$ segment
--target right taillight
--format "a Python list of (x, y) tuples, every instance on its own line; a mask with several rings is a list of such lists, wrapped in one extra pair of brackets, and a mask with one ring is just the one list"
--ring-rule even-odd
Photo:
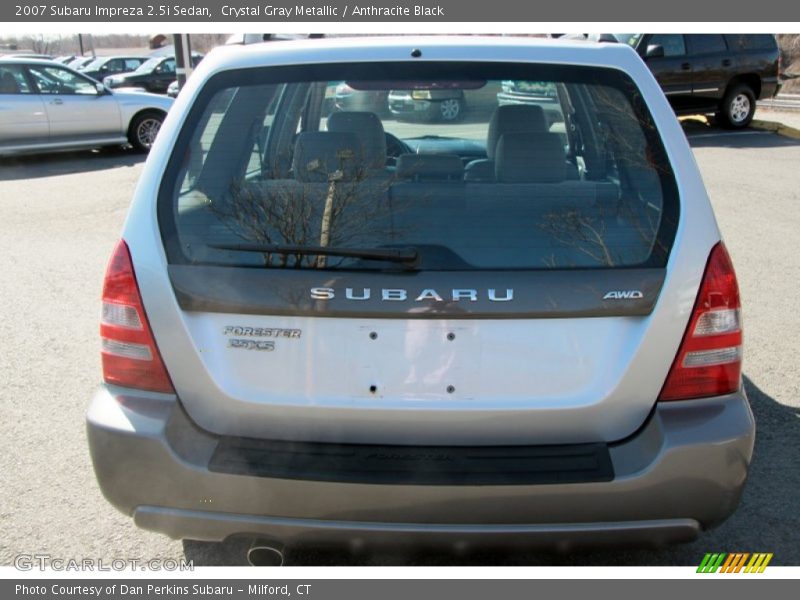
[(116, 247), (106, 271), (102, 299), (101, 334), (103, 378), (108, 383), (133, 388), (174, 394), (174, 389), (155, 342), (143, 305), (127, 244), (122, 239)]
[(700, 398), (728, 394), (736, 391), (740, 386), (742, 351), (742, 333), (739, 291), (735, 273), (724, 244), (720, 242), (711, 251), (690, 321), (675, 359), (659, 396), (659, 401), (670, 401)]

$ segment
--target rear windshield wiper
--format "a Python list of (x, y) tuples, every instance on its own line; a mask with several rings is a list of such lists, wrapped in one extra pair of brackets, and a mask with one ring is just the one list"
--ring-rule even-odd
[(272, 253), (288, 255), (333, 256), (359, 258), (367, 260), (376, 260), (399, 263), (412, 268), (417, 266), (419, 255), (416, 249), (412, 247), (394, 248), (340, 248), (325, 246), (256, 244), (241, 243), (243, 244), (212, 244), (208, 246), (215, 249), (224, 250), (270, 254)]

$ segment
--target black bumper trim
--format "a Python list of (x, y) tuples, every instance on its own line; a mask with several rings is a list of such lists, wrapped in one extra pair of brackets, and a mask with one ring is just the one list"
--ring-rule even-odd
[(282, 479), (392, 485), (517, 485), (581, 483), (611, 481), (615, 477), (607, 445), (602, 443), (547, 446), (412, 446), (345, 444), (294, 442), (233, 437), (222, 437), (207, 467), (211, 472)]

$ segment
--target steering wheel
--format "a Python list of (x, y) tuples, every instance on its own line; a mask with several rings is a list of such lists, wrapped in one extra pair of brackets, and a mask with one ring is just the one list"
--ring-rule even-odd
[(387, 165), (392, 166), (395, 164), (397, 158), (402, 154), (412, 152), (411, 148), (399, 138), (391, 133), (385, 132), (387, 152)]

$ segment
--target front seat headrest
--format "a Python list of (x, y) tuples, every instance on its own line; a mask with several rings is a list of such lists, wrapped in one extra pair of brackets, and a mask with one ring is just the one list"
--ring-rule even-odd
[(507, 133), (534, 132), (548, 132), (547, 118), (542, 107), (538, 105), (531, 105), (521, 104), (519, 105), (503, 105), (496, 108), (489, 123), (487, 135), (487, 156), (490, 160), (495, 158), (496, 148), (498, 142), (502, 136)]
[(361, 152), (367, 168), (374, 169), (384, 168), (386, 166), (387, 150), (386, 138), (384, 128), (380, 119), (375, 113), (356, 111), (333, 112), (328, 118), (327, 127), (328, 132), (347, 132), (356, 135), (361, 146)]
[(355, 134), (340, 132), (304, 132), (297, 135), (293, 159), (293, 171), (296, 180), (306, 182), (352, 181), (362, 176), (365, 169), (361, 157), (358, 139)]
[(498, 141), (495, 162), (495, 174), (497, 182), (510, 183), (557, 183), (565, 180), (567, 163), (565, 149), (560, 135), (556, 133), (529, 132), (505, 134)]

